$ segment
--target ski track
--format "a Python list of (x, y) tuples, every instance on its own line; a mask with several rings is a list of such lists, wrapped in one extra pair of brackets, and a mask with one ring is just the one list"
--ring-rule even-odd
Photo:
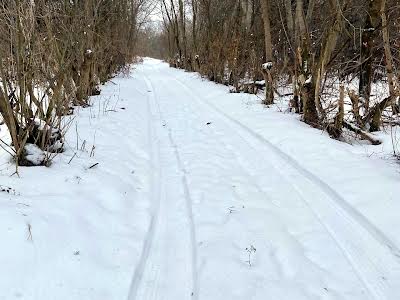
[[(178, 71), (169, 70), (164, 81), (160, 86), (177, 94), (183, 93), (189, 96), (187, 102), (183, 104), (186, 110), (205, 115), (212, 115), (223, 127), (224, 134), (236, 135), (261, 163), (272, 166), (274, 173), (285, 179), (320, 225), (334, 241), (368, 293), (367, 299), (384, 300), (397, 300), (400, 292), (400, 250), (392, 241), (323, 180), (305, 168), (297, 161), (259, 134), (224, 112), (215, 105), (195, 94), (186, 83), (177, 77)], [(151, 198), (152, 206), (150, 226), (143, 247), (140, 262), (135, 270), (130, 289), (128, 300), (176, 300), (192, 299), (196, 300), (200, 299), (198, 272), (196, 232), (189, 176), (181, 157), (181, 151), (174, 138), (174, 131), (168, 125), (163, 116), (163, 112), (156, 87), (161, 91), (160, 87), (152, 82), (151, 76), (158, 72), (157, 68), (150, 66), (152, 74), (142, 71), (138, 73), (145, 81), (148, 91), (149, 139), (152, 165), (155, 171), (152, 178), (153, 193)], [(175, 270), (182, 276), (176, 276), (180, 282), (170, 283), (175, 280), (170, 276), (168, 262), (174, 256), (165, 252), (168, 247), (176, 247), (169, 240), (170, 234), (174, 238), (178, 233), (171, 232), (170, 224), (174, 228), (183, 225), (188, 227), (183, 233), (178, 249), (183, 258), (174, 264)], [(175, 214), (173, 204), (169, 202), (167, 178), (172, 170), (180, 179), (171, 182), (182, 189), (181, 201), (184, 201), (185, 211), (183, 215)], [(228, 148), (237, 157), (243, 172), (253, 179), (252, 182), (257, 191), (267, 196), (253, 174), (240, 162), (241, 155), (238, 149)], [(163, 161), (168, 161), (172, 165), (171, 170), (167, 170)], [(261, 151), (266, 154), (257, 157)], [(166, 144), (162, 144), (163, 137)], [(221, 143), (226, 144), (221, 138)], [(179, 219), (180, 223), (174, 224)]]
[[(363, 216), (353, 208), (335, 191), (318, 177), (303, 167), (295, 160), (263, 137), (240, 122), (234, 119), (209, 102), (201, 99), (182, 81), (175, 77), (172, 79), (181, 87), (201, 106), (205, 106), (234, 132), (257, 153), (260, 152), (260, 142), (276, 154), (284, 163), (279, 165), (286, 169), (288, 174), (293, 173), (287, 166), (293, 169), (306, 178), (311, 186), (311, 190), (321, 192), (327, 196), (324, 203), (317, 204), (307, 200), (304, 186), (296, 183), (299, 177), (294, 174), (290, 176), (282, 172), (282, 168), (274, 167), (275, 171), (288, 180), (321, 224), (335, 241), (370, 294), (373, 299), (397, 299), (397, 293), (392, 294), (392, 290), (400, 291), (400, 284), (398, 280), (400, 273), (400, 267), (399, 263), (400, 251), (394, 243), (381, 232)], [(323, 211), (335, 212), (331, 220), (326, 220)], [(374, 251), (370, 248), (374, 244)], [(336, 222), (337, 218), (342, 222)], [(252, 137), (256, 141), (251, 141)], [(389, 284), (391, 278), (393, 282)]]
[[(183, 167), (177, 147), (172, 137), (171, 130), (167, 128), (157, 98), (156, 90), (148, 77), (143, 75), (149, 94), (148, 100), (149, 116), (150, 127), (163, 127), (168, 130), (167, 138), (168, 142), (167, 148), (172, 149), (178, 172), (181, 178), (178, 182), (182, 188), (185, 207), (184, 219), (187, 219), (182, 223), (182, 215), (175, 214), (176, 207), (168, 204), (167, 188), (160, 178), (153, 181), (153, 185), (158, 191), (162, 185), (160, 194), (155, 202), (155, 208), (153, 208), (152, 217), (148, 234), (144, 245), (140, 262), (133, 277), (128, 300), (143, 300), (198, 299), (197, 275), (196, 268), (197, 261), (195, 232), (192, 211), (192, 202), (186, 176), (186, 171)], [(172, 156), (164, 151), (158, 155), (158, 166), (162, 168), (164, 156)], [(189, 225), (186, 239), (180, 235), (178, 231), (180, 227)], [(151, 138), (160, 141), (161, 133), (151, 134)], [(167, 173), (166, 170), (160, 169), (159, 174)], [(176, 201), (175, 197), (170, 197), (172, 201)], [(171, 273), (171, 269), (180, 276)], [(171, 255), (171, 251), (179, 254)], [(167, 264), (173, 263), (173, 268)], [(178, 256), (183, 253), (184, 258)], [(175, 280), (174, 284), (170, 283)]]
[(316, 185), (328, 195), (332, 201), (336, 202), (341, 209), (345, 211), (350, 216), (358, 223), (362, 226), (378, 241), (387, 246), (394, 256), (400, 258), (400, 249), (390, 239), (359, 212), (355, 209), (340, 195), (331, 187), (320, 178), (305, 168), (296, 160), (270, 142), (262, 136), (245, 125), (222, 111), (213, 104), (209, 103), (208, 101), (202, 100), (190, 90), (185, 83), (175, 77), (174, 80), (192, 96), (199, 103), (203, 105), (207, 105), (210, 109), (220, 116), (225, 123), (236, 124), (242, 132), (240, 135), (244, 141), (251, 145), (242, 135), (250, 135), (264, 144), (304, 176), (306, 177)]
[(180, 170), (182, 174), (182, 185), (184, 189), (184, 196), (186, 205), (187, 215), (189, 220), (190, 230), (191, 254), (192, 284), (192, 288), (191, 299), (196, 300), (198, 299), (198, 287), (197, 270), (196, 272), (197, 264), (196, 237), (194, 221), (192, 209), (193, 203), (189, 187), (187, 176), (186, 177), (187, 172), (182, 162), (177, 145), (173, 138), (171, 129), (167, 125), (162, 113), (159, 101), (158, 100), (157, 91), (149, 78), (145, 76), (146, 83), (153, 90), (155, 95), (154, 99), (157, 105), (158, 112), (162, 120), (164, 125), (168, 130), (168, 136), (170, 144), (174, 150), (174, 154)]
[(131, 283), (130, 290), (128, 296), (128, 300), (135, 300), (137, 296), (139, 285), (142, 280), (142, 276), (147, 264), (150, 251), (154, 241), (155, 229), (158, 219), (161, 201), (161, 192), (160, 187), (162, 182), (160, 177), (161, 173), (160, 156), (160, 152), (159, 145), (156, 145), (156, 135), (153, 126), (152, 121), (154, 118), (151, 107), (150, 100), (151, 96), (147, 90), (148, 94), (147, 108), (148, 120), (148, 139), (150, 156), (150, 160), (153, 171), (151, 179), (151, 186), (152, 190), (151, 197), (151, 218), (149, 228), (143, 244), (143, 247), (139, 263), (135, 270)]

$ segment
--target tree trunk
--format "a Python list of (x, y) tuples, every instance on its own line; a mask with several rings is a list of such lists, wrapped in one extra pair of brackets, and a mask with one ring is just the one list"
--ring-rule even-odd
[(263, 72), (265, 80), (266, 92), (265, 104), (269, 105), (274, 103), (273, 77), (272, 75), (273, 63), (272, 37), (270, 19), (270, 0), (262, 0), (261, 3), (263, 21), (264, 25), (265, 43), (266, 63), (263, 67)]
[[(192, 16), (193, 14), (192, 21), (192, 31), (193, 47), (192, 52), (195, 56), (198, 55), (197, 52), (197, 31), (196, 27), (197, 23), (197, 0), (192, 0)], [(194, 62), (194, 69), (196, 64)], [(193, 58), (192, 61), (194, 61)]]
[(319, 123), (319, 118), (315, 100), (315, 80), (312, 76), (312, 61), (310, 53), (310, 41), (305, 22), (305, 19), (303, 7), (304, 5), (303, 0), (296, 0), (296, 16), (295, 20), (296, 26), (296, 38), (297, 50), (296, 54), (297, 76), (296, 81), (299, 87), (300, 98), (303, 106), (303, 114), (304, 122), (315, 127), (317, 127)]
[(366, 112), (369, 110), (370, 95), (371, 91), (371, 86), (373, 75), (374, 49), (373, 51), (374, 44), (374, 40), (377, 36), (378, 28), (381, 24), (381, 15), (380, 13), (382, 5), (383, 0), (373, 0), (369, 1), (368, 12), (364, 27), (362, 33), (361, 41), (360, 70), (359, 90), (360, 100), (361, 100)]
[(316, 106), (320, 115), (324, 118), (324, 112), (321, 104), (320, 97), (320, 88), (322, 79), (325, 75), (326, 71), (326, 67), (331, 58), (333, 52), (336, 47), (337, 42), (339, 35), (342, 31), (343, 25), (343, 18), (341, 13), (342, 9), (341, 5), (342, 6), (346, 6), (347, 0), (344, 1), (343, 5), (340, 4), (339, 0), (335, 1), (332, 1), (332, 7), (334, 10), (335, 17), (334, 21), (333, 26), (331, 26), (325, 41), (323, 44), (317, 67), (311, 80), (315, 80), (315, 96)]
[(385, 55), (385, 64), (388, 82), (390, 95), (393, 99), (391, 104), (392, 106), (392, 110), (393, 114), (399, 113), (400, 109), (395, 100), (399, 95), (399, 88), (395, 72), (393, 66), (393, 60), (390, 43), (390, 38), (389, 34), (387, 18), (386, 13), (386, 0), (382, 0), (381, 13), (382, 27), (383, 39)]
[(179, 0), (179, 24), (182, 44), (183, 46), (183, 58), (181, 59), (185, 60), (182, 62), (185, 69), (187, 68), (188, 57), (187, 56), (187, 47), (186, 34), (185, 17), (184, 8), (184, 4), (182, 0)]
[(289, 34), (292, 39), (294, 35), (294, 24), (292, 11), (292, 7), (291, 0), (285, 0), (286, 18), (287, 25)]

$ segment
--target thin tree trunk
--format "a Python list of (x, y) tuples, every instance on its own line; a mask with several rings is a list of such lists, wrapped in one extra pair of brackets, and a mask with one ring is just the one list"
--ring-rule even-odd
[(322, 78), (325, 76), (327, 63), (330, 61), (333, 52), (336, 46), (339, 35), (342, 31), (343, 25), (343, 18), (341, 12), (342, 8), (341, 6), (346, 6), (347, 0), (341, 5), (339, 0), (336, 1), (331, 1), (332, 7), (335, 11), (334, 10), (335, 17), (333, 26), (331, 27), (321, 50), (321, 53), (317, 67), (312, 79), (315, 80), (315, 96), (316, 106), (320, 115), (324, 117), (324, 112), (321, 104), (320, 97), (320, 89)]
[(312, 62), (309, 51), (310, 47), (310, 41), (305, 22), (305, 19), (303, 7), (304, 5), (303, 0), (297, 0), (296, 3), (296, 38), (295, 38), (297, 47), (296, 56), (298, 69), (296, 81), (299, 85), (301, 101), (303, 106), (303, 114), (304, 122), (316, 127), (319, 125), (319, 118), (315, 100), (315, 81), (312, 77)]
[(193, 47), (192, 51), (196, 56), (197, 54), (197, 27), (196, 29), (197, 21), (197, 0), (192, 0), (192, 16), (193, 14), (192, 21), (192, 29)]
[(294, 34), (294, 23), (292, 11), (292, 7), (291, 0), (285, 0), (286, 18), (288, 30), (290, 37), (293, 38)]
[(179, 24), (181, 36), (181, 38), (183, 46), (183, 66), (186, 70), (187, 66), (187, 62), (188, 60), (187, 53), (187, 47), (186, 34), (185, 17), (184, 8), (184, 4), (182, 0), (179, 0)]
[(371, 89), (371, 85), (373, 76), (374, 46), (374, 39), (376, 38), (378, 30), (377, 30), (381, 23), (381, 16), (380, 12), (382, 5), (382, 0), (374, 0), (369, 2), (367, 17), (365, 23), (362, 33), (361, 41), (360, 66), (359, 92), (360, 98), (364, 106), (366, 113), (369, 109), (370, 97)]
[(392, 109), (394, 114), (398, 113), (400, 109), (394, 100), (399, 96), (399, 88), (396, 76), (394, 72), (393, 64), (393, 60), (392, 53), (390, 47), (390, 38), (389, 34), (387, 18), (386, 13), (386, 0), (382, 0), (381, 12), (382, 26), (383, 39), (385, 55), (385, 63), (390, 95), (392, 98)]
[(263, 72), (266, 84), (265, 104), (269, 105), (274, 103), (274, 99), (273, 78), (272, 74), (273, 64), (273, 58), (272, 37), (270, 19), (270, 0), (262, 0), (261, 2), (263, 22), (264, 24), (265, 44), (266, 62), (263, 67)]

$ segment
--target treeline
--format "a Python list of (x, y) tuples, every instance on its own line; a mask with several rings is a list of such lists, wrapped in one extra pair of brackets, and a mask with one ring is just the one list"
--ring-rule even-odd
[[(38, 148), (47, 153), (63, 152), (63, 132), (62, 117), (71, 113), (73, 106), (87, 106), (89, 96), (101, 93), (98, 86), (133, 61), (135, 57), (138, 31), (149, 4), (147, 0), (7, 0), (0, 3), (0, 114), (11, 136), (11, 143), (1, 140), (1, 146), (14, 157), (17, 165), (31, 165), (36, 163), (25, 158)], [(36, 162), (43, 165), (47, 162)]]
[[(392, 116), (398, 114), (400, 109), (398, 75), (397, 69), (400, 56), (400, 7), (397, 0), (214, 0), (160, 0), (163, 19), (163, 32), (155, 38), (159, 40), (164, 57), (168, 59), (171, 66), (199, 72), (213, 81), (233, 86), (235, 91), (257, 92), (258, 86), (265, 85), (265, 104), (273, 104), (281, 86), (291, 86), (290, 109), (302, 114), (304, 121), (312, 126), (325, 129), (335, 138), (340, 138), (345, 127), (376, 143), (378, 143), (367, 133), (381, 129), (384, 111)], [(380, 93), (372, 93), (373, 84), (378, 81), (386, 84)]]

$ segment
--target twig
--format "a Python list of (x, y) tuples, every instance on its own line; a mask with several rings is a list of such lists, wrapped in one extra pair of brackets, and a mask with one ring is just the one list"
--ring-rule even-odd
[(27, 223), (28, 231), (28, 239), (29, 241), (33, 241), (32, 231), (32, 227), (30, 223)]
[(76, 133), (76, 150), (79, 150), (79, 140), (78, 127), (77, 122), (75, 123), (76, 127), (75, 125)]
[(77, 154), (76, 151), (69, 161), (68, 163), (69, 165)]
[(92, 165), (87, 169), (91, 169), (97, 166), (98, 165), (100, 164), (98, 163), (96, 163)]

